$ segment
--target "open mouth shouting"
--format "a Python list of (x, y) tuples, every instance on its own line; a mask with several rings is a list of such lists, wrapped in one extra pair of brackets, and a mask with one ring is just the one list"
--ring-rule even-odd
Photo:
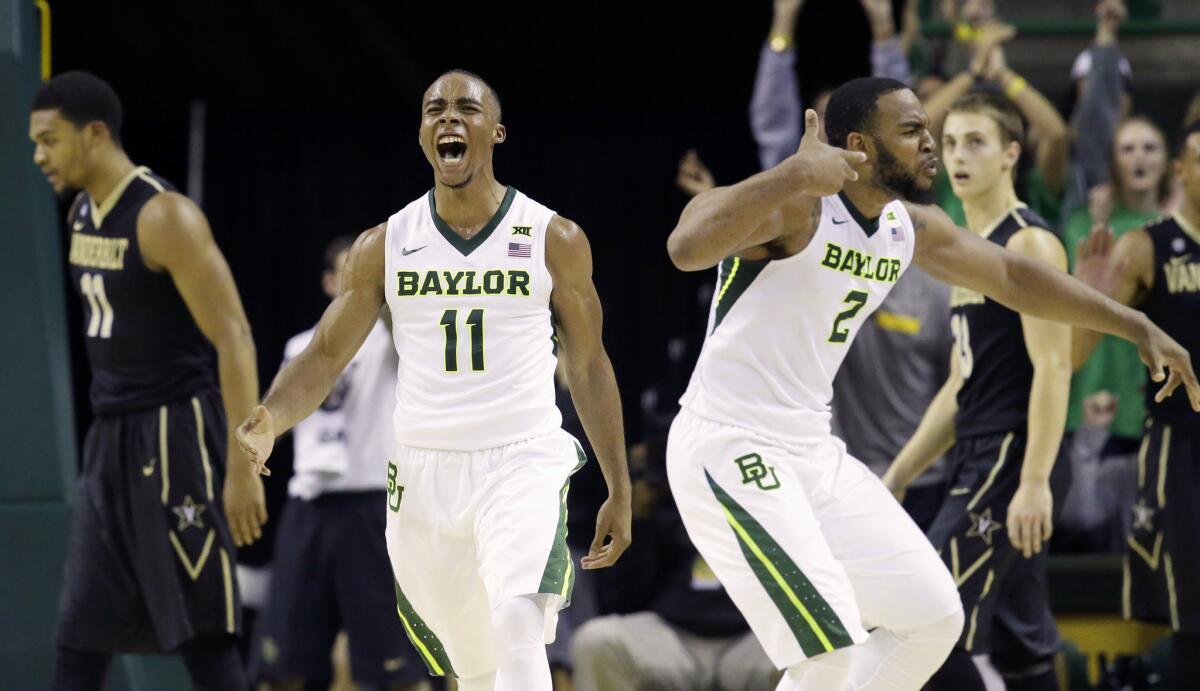
[(437, 154), (440, 162), (446, 165), (454, 165), (462, 162), (467, 151), (467, 145), (465, 140), (462, 136), (455, 134), (442, 134), (437, 138), (436, 145)]

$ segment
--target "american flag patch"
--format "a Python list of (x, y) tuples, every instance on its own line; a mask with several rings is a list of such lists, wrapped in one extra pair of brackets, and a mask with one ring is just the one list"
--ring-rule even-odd
[(905, 239), (905, 235), (901, 226), (893, 226), (890, 231), (891, 239), (894, 241), (902, 241)]
[(508, 245), (508, 256), (513, 257), (531, 258), (531, 245), (511, 242)]

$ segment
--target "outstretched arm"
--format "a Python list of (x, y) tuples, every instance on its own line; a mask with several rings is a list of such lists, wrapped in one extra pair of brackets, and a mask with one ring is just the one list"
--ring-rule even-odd
[(1194, 409), (1200, 412), (1200, 390), (1187, 352), (1142, 314), (1107, 297), (1068, 275), (1040, 262), (1001, 248), (954, 224), (944, 212), (934, 207), (906, 204), (917, 232), (916, 263), (939, 280), (978, 291), (1023, 314), (1115, 335), (1135, 343), (1155, 382), (1166, 382), (1157, 395), (1160, 400), (1171, 394), (1180, 384), (1184, 384)]
[(866, 154), (834, 148), (818, 140), (819, 125), (815, 111), (807, 110), (806, 115), (806, 130), (798, 151), (777, 166), (731, 186), (714, 188), (698, 195), (689, 202), (668, 240), (668, 251), (675, 265), (683, 271), (697, 271), (712, 267), (725, 258), (747, 248), (763, 244), (779, 237), (785, 231), (780, 210), (787, 202), (808, 211), (818, 207), (818, 197), (839, 192), (846, 180), (857, 180), (857, 174), (850, 164), (866, 161)]
[(311, 414), (328, 395), (340, 374), (359, 349), (377, 320), (384, 301), (384, 257), (386, 225), (382, 224), (361, 234), (349, 251), (339, 292), (323, 315), (308, 346), (280, 370), (266, 396), (237, 430), (238, 441), (254, 462), (264, 467), (273, 447), (274, 439)]
[(592, 281), (592, 261), (589, 243), (582, 230), (575, 223), (555, 215), (548, 226), (546, 251), (547, 263), (553, 282), (551, 301), (556, 321), (556, 333), (564, 354), (568, 387), (582, 423), (595, 452), (610, 493), (597, 516), (596, 533), (588, 554), (580, 562), (585, 569), (603, 568), (614, 564), (631, 542), (631, 486), (626, 458), (621, 403), (613, 369), (602, 343), (602, 314), (600, 302)]
[[(194, 202), (179, 193), (159, 193), (145, 205), (138, 219), (138, 238), (143, 257), (149, 268), (168, 272), (198, 327), (217, 351), (219, 379), (226, 416), (231, 426), (248, 414), (258, 394), (258, 382), (254, 343), (249, 325), (227, 262), (214, 240), (204, 214)], [(264, 491), (255, 467), (241, 452), (231, 432), (228, 437), (227, 467), (222, 499), (232, 536), (238, 546), (249, 545), (261, 536), (261, 526), (267, 519)]]

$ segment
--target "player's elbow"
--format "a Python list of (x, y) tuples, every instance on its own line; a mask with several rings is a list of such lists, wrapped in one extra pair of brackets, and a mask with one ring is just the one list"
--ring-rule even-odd
[(694, 240), (689, 239), (687, 230), (681, 226), (677, 227), (669, 237), (667, 243), (668, 254), (674, 266), (681, 271), (689, 272), (702, 270), (710, 267), (714, 264), (703, 256)]
[(213, 340), (213, 345), (220, 356), (232, 355), (247, 358), (251, 361), (255, 361), (256, 355), (256, 349), (252, 333), (248, 322), (243, 319), (229, 320)]

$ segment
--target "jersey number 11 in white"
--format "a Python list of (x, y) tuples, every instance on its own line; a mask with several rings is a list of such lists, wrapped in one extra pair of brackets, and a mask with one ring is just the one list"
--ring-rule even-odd
[[(484, 371), (485, 367), (484, 348), (484, 309), (473, 309), (468, 313), (465, 322), (470, 328), (470, 340), (471, 370), (478, 372)], [(445, 334), (444, 368), (447, 373), (459, 372), (458, 359), (458, 310), (448, 309), (444, 313), (439, 323), (443, 326)]]
[(111, 337), (114, 314), (113, 309), (107, 298), (102, 275), (85, 273), (81, 277), (80, 289), (89, 304), (89, 321), (86, 334), (89, 337), (98, 337), (106, 339)]

